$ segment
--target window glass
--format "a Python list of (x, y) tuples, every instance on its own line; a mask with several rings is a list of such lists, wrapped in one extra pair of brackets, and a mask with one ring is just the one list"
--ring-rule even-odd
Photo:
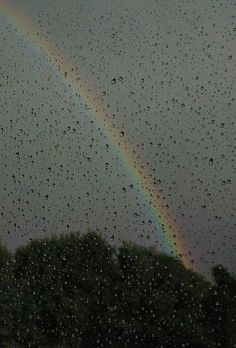
[(235, 7), (233, 1), (141, 0), (54, 1), (0, 0), (0, 166), (1, 170), (0, 197), (1, 230), (0, 267), (0, 346), (5, 347), (236, 347), (236, 326), (235, 149)]

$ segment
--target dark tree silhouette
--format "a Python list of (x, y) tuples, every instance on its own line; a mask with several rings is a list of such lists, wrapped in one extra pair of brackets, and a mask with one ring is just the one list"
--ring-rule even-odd
[(222, 266), (215, 266), (212, 271), (214, 282), (206, 281), (201, 275), (186, 269), (180, 261), (172, 257), (159, 253), (152, 248), (147, 248), (131, 243), (124, 243), (117, 249), (111, 246), (97, 234), (91, 232), (84, 235), (77, 233), (49, 239), (36, 240), (25, 246), (17, 249), (13, 255), (1, 246), (0, 251), (0, 348), (27, 347), (57, 347), (102, 348), (106, 347), (171, 348), (175, 347), (208, 348), (222, 347), (231, 348), (236, 346), (236, 279)]

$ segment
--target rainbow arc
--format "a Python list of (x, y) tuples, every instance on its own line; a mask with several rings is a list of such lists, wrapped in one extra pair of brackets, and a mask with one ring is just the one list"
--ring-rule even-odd
[(114, 124), (114, 121), (108, 111), (94, 96), (91, 91), (91, 88), (86, 81), (81, 81), (81, 78), (77, 76), (78, 70), (62, 52), (46, 38), (42, 39), (32, 27), (29, 23), (29, 20), (17, 9), (11, 7), (6, 1), (0, 0), (0, 15), (9, 23), (14, 26), (27, 43), (32, 47), (32, 50), (42, 57), (69, 89), (86, 104), (90, 111), (90, 115), (96, 123), (103, 133), (107, 140), (116, 152), (127, 173), (135, 184), (140, 198), (145, 204), (154, 223), (165, 252), (169, 253), (178, 258), (180, 258), (186, 267), (193, 269), (195, 268), (188, 255), (186, 244), (183, 242), (183, 238), (180, 234), (180, 230), (174, 220), (170, 218), (162, 205), (161, 199), (155, 192), (155, 187), (150, 174), (147, 170), (145, 165), (133, 149), (127, 137), (120, 133), (119, 126)]

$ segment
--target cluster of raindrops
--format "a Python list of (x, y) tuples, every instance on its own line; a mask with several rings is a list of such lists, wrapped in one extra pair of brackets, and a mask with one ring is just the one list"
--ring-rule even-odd
[(0, 172), (1, 176), (0, 193), (0, 347), (157, 348), (195, 348), (236, 347), (235, 321), (236, 305), (235, 253), (236, 249), (235, 190), (236, 169), (235, 164), (235, 45), (236, 27), (233, 1), (207, 0), (156, 0), (140, 1), (112, 0), (4, 1), (0, 2)]
[[(0, 45), (5, 48), (0, 52), (1, 130), (1, 215), (3, 240), (14, 247), (28, 240), (56, 233), (79, 230), (98, 230), (117, 243), (123, 239), (158, 245), (161, 250), (171, 249), (173, 253), (191, 255), (191, 263), (194, 259), (203, 271), (218, 261), (223, 261), (232, 269), (235, 250), (235, 218), (234, 214), (235, 162), (234, 130), (235, 126), (234, 52), (235, 36), (235, 17), (232, 10), (233, 2), (222, 3), (217, 1), (203, 3), (183, 1), (166, 2), (150, 1), (150, 6), (122, 1), (104, 1), (101, 7), (94, 1), (81, 4), (73, 0), (55, 7), (52, 3), (44, 7), (34, 2), (27, 8), (16, 8), (17, 16), (3, 17), (0, 27)], [(226, 248), (230, 251), (225, 255)]]

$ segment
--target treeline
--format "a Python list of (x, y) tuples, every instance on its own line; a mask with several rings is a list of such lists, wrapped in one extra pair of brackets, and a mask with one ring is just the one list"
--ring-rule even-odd
[(142, 247), (131, 243), (124, 243), (120, 248), (113, 248), (97, 234), (89, 233), (85, 235), (73, 234), (56, 238), (31, 241), (27, 246), (18, 248), (13, 255), (1, 246), (0, 253), (0, 348), (37, 347), (104, 348), (108, 347), (119, 348), (161, 348), (188, 347), (192, 348), (219, 347), (236, 348), (236, 280), (228, 271), (221, 266), (214, 267), (212, 271), (214, 282), (208, 282), (201, 275), (185, 269), (181, 262), (169, 256), (157, 253), (154, 249)]

